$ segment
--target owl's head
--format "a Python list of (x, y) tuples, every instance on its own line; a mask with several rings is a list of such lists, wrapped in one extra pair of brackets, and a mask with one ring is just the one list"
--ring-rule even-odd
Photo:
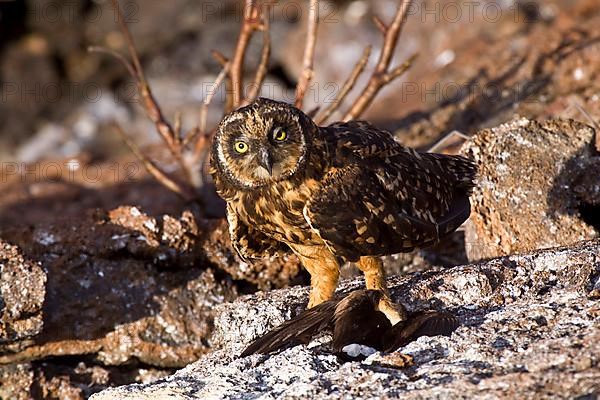
[(212, 148), (212, 160), (217, 171), (238, 189), (253, 189), (291, 178), (303, 169), (306, 164), (316, 126), (306, 114), (289, 104), (263, 98), (259, 98), (254, 102), (225, 116), (217, 128)]

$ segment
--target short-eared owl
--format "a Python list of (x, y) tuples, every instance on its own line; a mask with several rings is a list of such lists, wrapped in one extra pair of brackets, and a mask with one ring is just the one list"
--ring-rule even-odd
[(417, 152), (398, 143), (390, 133), (363, 121), (337, 122), (325, 127), (319, 127), (303, 112), (288, 104), (262, 98), (225, 116), (218, 126), (211, 153), (211, 171), (218, 193), (227, 201), (227, 215), (232, 242), (243, 259), (259, 258), (290, 251), (295, 252), (311, 276), (310, 308), (331, 298), (337, 285), (340, 261), (353, 261), (365, 273), (366, 288), (380, 290), (385, 294), (378, 307), (394, 323), (405, 319), (403, 307), (390, 302), (380, 256), (404, 252), (434, 243), (460, 226), (470, 215), (469, 195), (477, 169), (471, 162), (462, 157)]

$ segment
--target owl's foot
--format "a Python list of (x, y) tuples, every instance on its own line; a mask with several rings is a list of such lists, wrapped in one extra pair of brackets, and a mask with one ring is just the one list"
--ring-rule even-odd
[(308, 301), (307, 309), (309, 309), (325, 301), (325, 300), (317, 296), (313, 296), (312, 293), (309, 298), (309, 303)]
[(379, 311), (385, 314), (388, 319), (392, 325), (396, 325), (399, 321), (404, 321), (407, 319), (407, 315), (405, 307), (399, 303), (393, 303), (388, 296), (384, 296), (380, 301), (378, 307)]

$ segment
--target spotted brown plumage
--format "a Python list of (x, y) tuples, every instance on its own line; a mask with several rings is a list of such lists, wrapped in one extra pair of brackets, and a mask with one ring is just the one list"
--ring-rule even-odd
[(393, 323), (403, 319), (403, 310), (389, 301), (381, 263), (377, 257), (407, 251), (434, 243), (457, 228), (468, 218), (470, 211), (469, 197), (476, 171), (474, 165), (464, 157), (422, 153), (400, 145), (389, 132), (377, 128), (365, 121), (338, 122), (325, 127), (317, 127), (307, 115), (291, 105), (262, 98), (249, 105), (227, 115), (218, 126), (211, 153), (211, 171), (218, 193), (227, 201), (227, 213), (232, 240), (241, 257), (247, 260), (293, 251), (311, 274), (311, 292), (309, 308), (330, 299), (337, 285), (339, 261), (354, 261), (365, 274), (367, 288), (381, 290), (386, 296), (381, 309)]
[(462, 157), (422, 153), (400, 145), (388, 132), (379, 130), (366, 122), (336, 123), (323, 129), (329, 148), (335, 149), (331, 170), (324, 176), (321, 189), (308, 201), (306, 214), (311, 225), (328, 244), (334, 253), (352, 262), (365, 255), (378, 256), (409, 251), (416, 247), (432, 244), (457, 228), (468, 218), (470, 211), (468, 196), (472, 188), (475, 169), (472, 163)]

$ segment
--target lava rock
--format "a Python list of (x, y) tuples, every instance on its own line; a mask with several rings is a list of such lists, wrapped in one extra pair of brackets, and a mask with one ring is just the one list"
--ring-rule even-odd
[[(405, 304), (409, 310), (432, 308), (449, 310), (459, 317), (462, 325), (449, 337), (422, 337), (404, 347), (400, 358), (408, 362), (392, 363), (377, 352), (362, 362), (343, 362), (331, 353), (322, 337), (307, 345), (296, 346), (271, 356), (255, 355), (239, 359), (238, 354), (251, 340), (296, 314), (304, 307), (308, 294), (307, 288), (288, 288), (244, 297), (216, 309), (214, 345), (221, 347), (168, 378), (144, 385), (137, 384), (107, 390), (94, 395), (91, 399), (146, 399), (160, 397), (179, 399), (219, 398), (226, 399), (241, 399), (261, 397), (294, 399), (307, 398), (324, 399), (346, 397), (375, 398), (470, 398), (475, 397), (502, 398), (570, 398), (592, 395), (600, 390), (600, 345), (600, 306), (590, 295), (600, 276), (600, 240), (594, 240), (573, 246), (499, 258), (481, 263), (450, 268), (441, 272), (424, 272), (390, 279), (392, 298)], [(343, 282), (339, 290), (345, 292), (363, 286), (362, 279)]]
[(46, 275), (39, 264), (24, 258), (20, 250), (15, 246), (0, 239), (0, 352), (6, 349), (6, 344), (33, 337), (41, 331), (43, 325), (42, 316), (42, 308), (46, 291)]
[(581, 182), (580, 176), (585, 173), (592, 182), (585, 182), (588, 186), (600, 184), (600, 174), (589, 174), (592, 163), (597, 156), (594, 144), (594, 131), (591, 127), (572, 120), (550, 120), (543, 122), (521, 119), (494, 128), (481, 131), (465, 144), (464, 153), (478, 164), (479, 170), (478, 182), (472, 194), (472, 213), (465, 234), (467, 256), (471, 261), (569, 244), (599, 236), (598, 229), (586, 222), (581, 210), (583, 203), (579, 194), (583, 190), (573, 182)]

